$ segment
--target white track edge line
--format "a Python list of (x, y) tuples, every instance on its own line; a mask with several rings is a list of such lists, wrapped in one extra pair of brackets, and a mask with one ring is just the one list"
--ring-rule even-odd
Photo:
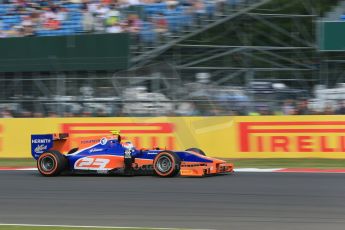
[(284, 168), (270, 168), (266, 169), (262, 168), (235, 168), (234, 170), (235, 174), (237, 172), (277, 172), (275, 171), (286, 169)]
[[(274, 172), (276, 171), (286, 169), (284, 168), (251, 168), (236, 168), (235, 167), (234, 172)], [(10, 169), (12, 168), (7, 168), (1, 169), (1, 167), (0, 166), (0, 171), (37, 171), (37, 168), (16, 168)]]
[(70, 225), (54, 225), (34, 224), (12, 224), (0, 223), (0, 226), (13, 226), (32, 227), (49, 227), (68, 228), (87, 228), (106, 229), (136, 229), (141, 230), (139, 229), (158, 230), (214, 230), (212, 229), (198, 229), (192, 228), (194, 229), (188, 228), (164, 228), (136, 227), (130, 227), (110, 226), (90, 226)]

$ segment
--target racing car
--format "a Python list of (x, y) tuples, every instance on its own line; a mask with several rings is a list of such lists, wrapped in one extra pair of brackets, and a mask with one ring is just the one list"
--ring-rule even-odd
[(201, 177), (207, 175), (223, 174), (233, 172), (233, 164), (215, 158), (207, 157), (203, 151), (197, 148), (191, 148), (184, 151), (174, 151), (156, 148), (151, 150), (135, 148), (131, 141), (121, 140), (121, 136), (119, 131), (110, 131), (110, 135), (77, 138), (77, 147), (66, 151), (66, 147), (70, 146), (71, 140), (68, 134), (64, 133), (56, 134), (31, 135), (31, 153), (33, 157), (37, 162), (38, 171), (44, 176), (56, 176), (66, 172), (70, 173), (91, 172), (103, 174), (120, 173), (127, 175), (136, 175), (136, 173), (144, 171), (161, 177), (188, 176), (197, 176)]

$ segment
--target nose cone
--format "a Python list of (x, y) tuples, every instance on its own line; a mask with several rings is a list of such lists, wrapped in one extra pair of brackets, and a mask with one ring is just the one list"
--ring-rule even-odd
[(218, 163), (223, 164), (221, 163), (226, 163), (226, 161), (218, 159), (213, 159), (214, 164), (215, 163)]

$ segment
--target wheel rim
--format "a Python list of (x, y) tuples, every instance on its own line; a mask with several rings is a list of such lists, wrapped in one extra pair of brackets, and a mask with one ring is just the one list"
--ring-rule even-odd
[(53, 158), (49, 156), (47, 156), (42, 159), (40, 165), (41, 163), (41, 166), (42, 170), (48, 172), (54, 169), (55, 165), (55, 162)]
[(156, 164), (157, 168), (160, 172), (165, 173), (169, 171), (170, 169), (171, 171), (172, 165), (172, 161), (169, 157), (165, 156), (161, 156), (158, 160)]

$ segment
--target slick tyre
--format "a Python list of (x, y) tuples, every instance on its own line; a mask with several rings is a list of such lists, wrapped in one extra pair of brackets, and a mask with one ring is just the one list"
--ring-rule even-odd
[(59, 152), (60, 151), (51, 150), (44, 153), (38, 158), (37, 163), (37, 167), (39, 172), (44, 176), (56, 176), (60, 175), (63, 171), (67, 169), (67, 160), (64, 155)]
[(184, 150), (187, 151), (188, 151), (196, 153), (201, 155), (206, 156), (205, 151), (204, 153), (201, 149), (195, 148), (190, 148), (188, 149)]
[(173, 152), (169, 151), (163, 151), (156, 155), (153, 163), (153, 167), (155, 174), (161, 177), (172, 177), (178, 175), (180, 168), (181, 161), (177, 154)]

